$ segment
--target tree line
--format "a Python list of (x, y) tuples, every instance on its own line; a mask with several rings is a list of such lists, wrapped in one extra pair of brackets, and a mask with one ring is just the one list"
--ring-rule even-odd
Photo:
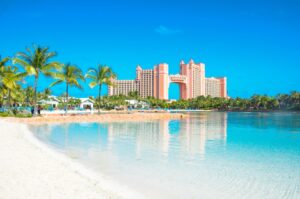
[[(42, 99), (47, 100), (51, 93), (51, 89), (56, 85), (61, 84), (65, 84), (65, 92), (58, 98), (65, 108), (66, 113), (69, 105), (77, 105), (81, 102), (77, 100), (69, 97), (69, 91), (70, 87), (75, 87), (83, 90), (82, 83), (88, 79), (90, 88), (98, 87), (97, 93), (96, 97), (92, 97), (95, 101), (99, 113), (101, 108), (108, 109), (112, 109), (117, 106), (128, 106), (125, 100), (132, 99), (139, 101), (143, 101), (149, 104), (150, 108), (173, 109), (197, 109), (231, 111), (257, 111), (280, 110), (300, 110), (300, 92), (293, 91), (288, 94), (279, 94), (275, 96), (259, 95), (254, 95), (249, 98), (215, 98), (208, 96), (200, 96), (195, 99), (171, 101), (162, 100), (151, 97), (141, 98), (137, 92), (130, 92), (127, 96), (123, 95), (113, 96), (101, 96), (101, 92), (103, 85), (108, 85), (113, 86), (112, 80), (116, 75), (109, 66), (103, 65), (98, 65), (95, 67), (89, 68), (85, 74), (77, 65), (70, 63), (61, 63), (53, 60), (58, 53), (50, 51), (48, 47), (44, 47), (33, 45), (32, 47), (26, 48), (24, 52), (18, 52), (12, 57), (8, 57), (0, 58), (0, 107), (11, 107), (16, 103), (28, 106), (33, 106), (36, 114), (38, 100)], [(43, 75), (53, 80), (51, 84), (38, 92), (39, 84), (39, 78)], [(24, 80), (28, 77), (33, 79), (33, 85), (28, 85)]]
[(293, 91), (288, 94), (279, 94), (275, 96), (259, 95), (254, 95), (249, 98), (224, 98), (205, 96), (199, 96), (199, 97), (187, 100), (179, 99), (181, 100), (173, 101), (162, 100), (155, 98), (151, 97), (143, 98), (139, 97), (138, 92), (129, 92), (128, 96), (123, 95), (109, 96), (104, 96), (101, 103), (100, 108), (111, 109), (116, 106), (125, 106), (127, 105), (125, 100), (132, 100), (143, 101), (149, 104), (150, 108), (171, 109), (180, 109), (203, 110), (208, 110), (231, 111), (272, 111), (281, 110), (300, 111), (300, 92)]

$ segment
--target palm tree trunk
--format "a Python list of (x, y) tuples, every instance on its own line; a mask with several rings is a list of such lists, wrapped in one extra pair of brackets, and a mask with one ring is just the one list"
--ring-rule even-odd
[(9, 88), (8, 93), (8, 108), (11, 109), (11, 101), (10, 103), (11, 99), (11, 92)]
[(102, 86), (100, 83), (99, 87), (98, 96), (98, 101), (99, 99), (98, 104), (98, 114), (100, 114), (100, 106), (101, 94), (101, 90)]
[(67, 114), (68, 108), (68, 86), (69, 86), (67, 82), (66, 87), (66, 105), (65, 114)]
[(37, 90), (38, 78), (39, 77), (35, 76), (34, 87), (34, 115), (37, 115)]
[(3, 106), (4, 96), (4, 92), (0, 87), (0, 108), (4, 107)]

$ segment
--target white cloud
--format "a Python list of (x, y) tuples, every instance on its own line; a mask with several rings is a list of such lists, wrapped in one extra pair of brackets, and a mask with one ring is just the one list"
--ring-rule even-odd
[(167, 35), (176, 34), (182, 33), (182, 31), (180, 30), (171, 29), (166, 27), (162, 25), (158, 26), (157, 29), (156, 27), (154, 31), (159, 34), (163, 35)]

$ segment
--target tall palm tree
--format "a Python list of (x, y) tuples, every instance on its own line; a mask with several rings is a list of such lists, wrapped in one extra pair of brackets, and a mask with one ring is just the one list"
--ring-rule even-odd
[(81, 82), (78, 80), (84, 80), (84, 76), (83, 75), (82, 70), (75, 65), (71, 65), (70, 63), (63, 65), (62, 70), (61, 72), (55, 74), (54, 78), (58, 79), (49, 86), (50, 87), (51, 87), (58, 84), (65, 83), (66, 85), (66, 96), (65, 100), (66, 106), (66, 112), (67, 114), (68, 104), (69, 90), (69, 86), (73, 86), (79, 88), (79, 89), (83, 89), (79, 82)]
[(97, 68), (90, 68), (87, 72), (85, 76), (85, 78), (87, 78), (91, 80), (90, 84), (89, 82), (89, 87), (92, 88), (96, 87), (94, 86), (99, 86), (98, 91), (98, 104), (97, 102), (98, 113), (100, 113), (100, 105), (101, 93), (102, 85), (113, 86), (113, 82), (112, 79), (116, 78), (116, 74), (114, 73), (110, 67), (102, 65), (99, 64)]
[(10, 108), (11, 104), (11, 97), (13, 94), (13, 97), (16, 96), (17, 89), (21, 86), (18, 83), (24, 79), (27, 74), (26, 72), (18, 72), (18, 69), (15, 67), (11, 66), (7, 66), (5, 67), (4, 68), (4, 74), (5, 74), (2, 78), (2, 82), (3, 86), (7, 89), (8, 93), (8, 97), (7, 95), (8, 101), (8, 105)]
[(28, 75), (33, 75), (34, 77), (34, 99), (35, 113), (36, 115), (37, 107), (36, 109), (37, 103), (37, 96), (38, 80), (40, 76), (40, 74), (45, 74), (43, 75), (53, 77), (54, 73), (53, 74), (53, 69), (60, 69), (62, 65), (57, 62), (51, 62), (50, 60), (58, 54), (55, 52), (49, 52), (49, 48), (48, 47), (44, 47), (33, 45), (33, 47), (31, 48), (26, 48), (26, 52), (19, 52), (17, 53), (15, 58), (13, 58), (13, 63), (16, 64), (21, 65), (26, 71)]
[(7, 98), (7, 103), (9, 107), (11, 105), (10, 100), (11, 102), (11, 97), (12, 95), (15, 96), (16, 92), (14, 92), (16, 89), (20, 87), (18, 84), (26, 75), (26, 73), (24, 73), (18, 72), (18, 68), (13, 66), (8, 66), (7, 64), (10, 60), (9, 56), (2, 59), (0, 58), (0, 80), (1, 92), (4, 92), (0, 95), (3, 97), (4, 100), (4, 93), (6, 90)]
[(34, 91), (33, 87), (29, 86), (24, 90), (24, 92), (26, 96), (26, 102), (27, 106), (31, 105), (33, 103), (34, 99)]
[(0, 108), (3, 108), (4, 104), (4, 102), (7, 92), (6, 88), (2, 85), (0, 85)]
[[(3, 86), (3, 78), (5, 77), (5, 73), (7, 73), (6, 66), (7, 62), (8, 64), (9, 59), (10, 58), (6, 57), (2, 59), (1, 60), (1, 55), (0, 57), (0, 86)], [(4, 91), (4, 89), (2, 90), (1, 88), (1, 91)]]
[(16, 96), (13, 96), (13, 99), (15, 103), (18, 103), (22, 105), (22, 106), (26, 104), (26, 99), (27, 97), (24, 89), (20, 86), (18, 86), (17, 89), (14, 90), (14, 95)]

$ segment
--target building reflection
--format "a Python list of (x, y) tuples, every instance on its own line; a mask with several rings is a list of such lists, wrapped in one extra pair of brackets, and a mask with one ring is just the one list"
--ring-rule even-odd
[(127, 155), (135, 154), (135, 158), (139, 159), (146, 153), (155, 153), (166, 157), (172, 154), (178, 154), (184, 156), (188, 155), (192, 157), (196, 156), (205, 157), (206, 150), (216, 147), (225, 146), (227, 134), (227, 113), (217, 112), (210, 112), (212, 113), (192, 114), (187, 118), (179, 120), (159, 120), (139, 122), (131, 122), (93, 123), (62, 124), (58, 125), (43, 125), (34, 128), (39, 138), (56, 145), (69, 153), (75, 154), (82, 154), (91, 153), (88, 151), (106, 151), (117, 152), (126, 149)]
[(186, 119), (182, 124), (180, 128), (180, 133), (181, 135), (179, 141), (183, 147), (182, 149), (189, 154), (192, 155), (198, 154), (204, 157), (208, 142), (213, 147), (225, 146), (226, 142), (227, 132), (227, 113), (216, 113), (212, 112), (210, 113), (206, 113), (196, 117), (191, 116), (191, 117)]
[(203, 156), (205, 155), (206, 146), (208, 141), (211, 145), (225, 146), (227, 134), (227, 113), (219, 112), (215, 113), (208, 113), (193, 115), (191, 117), (179, 120), (162, 120), (147, 122), (131, 122), (109, 123), (108, 126), (108, 145), (113, 145), (114, 141), (125, 138), (126, 139), (135, 140), (135, 152), (138, 159), (144, 151), (151, 150), (159, 150), (163, 155), (168, 156), (170, 150), (176, 150), (180, 149), (180, 151), (186, 154), (194, 155), (199, 154)]

